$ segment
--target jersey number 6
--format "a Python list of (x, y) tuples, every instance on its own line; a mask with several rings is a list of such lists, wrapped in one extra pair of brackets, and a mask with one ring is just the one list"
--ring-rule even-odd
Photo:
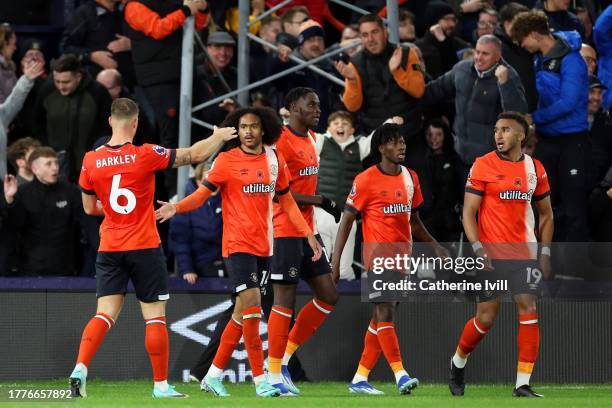
[[(119, 186), (121, 178), (121, 174), (117, 174), (113, 176), (111, 190), (109, 199), (111, 207), (116, 213), (123, 214), (129, 214), (135, 209), (136, 205), (136, 197), (133, 192), (126, 188), (120, 188)], [(118, 200), (122, 195), (128, 203), (124, 205), (119, 204)]]

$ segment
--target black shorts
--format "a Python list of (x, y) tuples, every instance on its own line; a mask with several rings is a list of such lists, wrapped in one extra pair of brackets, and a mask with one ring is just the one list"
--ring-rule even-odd
[(270, 266), (270, 257), (262, 257), (247, 253), (232, 253), (224, 260), (229, 277), (233, 287), (233, 293), (236, 294), (248, 289), (265, 287), (269, 276)]
[(126, 293), (129, 279), (133, 283), (138, 300), (147, 303), (169, 300), (168, 281), (168, 275), (165, 256), (161, 247), (156, 248), (115, 252), (98, 252), (96, 262), (97, 297)]
[(271, 274), (270, 278), (273, 283), (284, 283), (297, 284), (300, 278), (307, 279), (331, 273), (331, 269), (328, 257), (322, 240), (317, 233), (316, 237), (323, 249), (323, 255), (316, 261), (311, 261), (314, 254), (308, 243), (307, 238), (295, 237), (282, 237), (274, 239), (274, 254), (272, 258)]
[[(540, 295), (540, 285), (543, 278), (543, 273), (540, 269), (537, 260), (493, 260), (494, 271), (478, 271), (476, 281), (481, 283), (483, 289), (476, 294), (476, 303), (488, 301), (501, 296), (508, 292), (513, 295), (523, 294)], [(501, 282), (503, 286), (492, 287), (490, 283), (494, 283)], [(489, 283), (489, 287), (484, 286), (487, 281)]]

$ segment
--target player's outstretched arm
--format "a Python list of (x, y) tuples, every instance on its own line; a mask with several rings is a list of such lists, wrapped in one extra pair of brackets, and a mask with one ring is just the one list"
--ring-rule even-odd
[(340, 262), (342, 253), (349, 236), (353, 223), (357, 217), (352, 211), (345, 210), (341, 219), (339, 226), (332, 256), (332, 277), (334, 282), (337, 283), (339, 279), (340, 271)]
[(490, 258), (489, 258), (480, 242), (477, 220), (477, 214), (482, 200), (482, 196), (468, 192), (467, 191), (464, 196), (464, 202), (462, 218), (463, 225), (466, 236), (473, 248), (477, 256), (484, 258), (485, 270), (491, 270), (493, 269)]
[(197, 142), (188, 148), (180, 148), (176, 149), (176, 157), (173, 166), (175, 168), (189, 164), (202, 162), (210, 157), (220, 149), (225, 142), (237, 137), (236, 129), (232, 127), (219, 128), (215, 127), (213, 134), (206, 139)]
[(93, 216), (103, 216), (105, 215), (101, 204), (95, 195), (81, 193), (82, 200), (84, 212), (88, 215)]
[(155, 216), (157, 221), (164, 222), (172, 217), (177, 213), (183, 213), (193, 211), (203, 205), (213, 192), (208, 188), (202, 185), (194, 192), (177, 203), (175, 204), (158, 200), (157, 202), (162, 206), (155, 211)]
[(291, 194), (286, 193), (281, 195), (277, 195), (280, 204), (283, 210), (288, 216), (290, 220), (297, 229), (299, 233), (307, 238), (309, 245), (312, 249), (314, 254), (312, 260), (316, 261), (322, 256), (322, 250), (321, 246), (314, 236), (312, 231), (304, 219), (296, 203)]
[(554, 229), (554, 219), (550, 196), (549, 196), (535, 202), (539, 215), (539, 230), (540, 234), (542, 251), (539, 260), (539, 264), (545, 278), (549, 278), (551, 274), (551, 270), (550, 247), (552, 240)]

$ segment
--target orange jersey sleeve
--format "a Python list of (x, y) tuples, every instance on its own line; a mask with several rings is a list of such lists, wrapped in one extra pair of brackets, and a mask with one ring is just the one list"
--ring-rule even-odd
[(537, 186), (534, 193), (533, 200), (538, 201), (550, 195), (550, 190), (547, 173), (545, 169), (540, 161), (534, 159), (534, 164), (536, 169), (537, 181)]
[(412, 198), (412, 202), (411, 206), (412, 210), (416, 210), (422, 205), (424, 201), (421, 190), (420, 184), (417, 173), (411, 169), (408, 169), (413, 182), (413, 189), (414, 187)]
[(176, 213), (183, 213), (193, 211), (203, 205), (210, 196), (212, 192), (210, 189), (203, 185), (201, 185), (198, 189), (188, 196), (184, 198), (175, 205)]

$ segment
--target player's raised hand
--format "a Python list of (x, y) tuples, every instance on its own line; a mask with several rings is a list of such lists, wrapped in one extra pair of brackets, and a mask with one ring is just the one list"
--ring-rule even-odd
[(176, 207), (173, 203), (166, 202), (159, 200), (156, 202), (162, 206), (155, 211), (155, 219), (161, 223), (173, 217), (176, 213)]
[(312, 261), (314, 262), (318, 260), (321, 256), (323, 251), (321, 246), (320, 244), (313, 234), (309, 234), (307, 237), (308, 243), (312, 250), (313, 250), (314, 256), (312, 257)]
[(214, 128), (213, 135), (217, 135), (217, 136), (221, 137), (224, 142), (233, 139), (239, 135), (234, 127), (229, 127), (219, 128), (215, 126)]

